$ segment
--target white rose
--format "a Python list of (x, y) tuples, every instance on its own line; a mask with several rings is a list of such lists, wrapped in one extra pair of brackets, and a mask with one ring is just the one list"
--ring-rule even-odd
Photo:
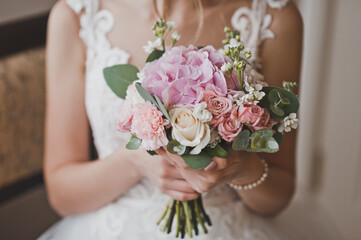
[(208, 124), (204, 123), (195, 117), (191, 109), (183, 107), (175, 107), (169, 111), (170, 118), (173, 124), (172, 133), (172, 138), (176, 140), (180, 143), (185, 146), (194, 147), (194, 149), (189, 153), (195, 155), (200, 153), (202, 149), (206, 147), (210, 140), (210, 129)]

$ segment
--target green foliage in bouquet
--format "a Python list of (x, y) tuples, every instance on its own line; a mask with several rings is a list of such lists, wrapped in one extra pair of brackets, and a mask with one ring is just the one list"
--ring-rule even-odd
[(281, 88), (275, 87), (265, 87), (261, 90), (266, 93), (266, 95), (259, 104), (262, 107), (268, 109), (271, 115), (271, 118), (281, 120), (292, 113), (296, 113), (299, 108), (299, 103), (298, 99), (296, 95), (290, 91)]
[(233, 142), (232, 147), (232, 148), (235, 151), (261, 152), (272, 153), (279, 151), (279, 146), (278, 141), (274, 138), (273, 133), (273, 131), (268, 129), (263, 129), (265, 130), (256, 130), (256, 131), (252, 133), (248, 130), (243, 130), (237, 137)]
[(106, 81), (106, 82), (112, 91), (119, 97), (123, 99), (125, 99), (128, 86), (138, 79), (137, 74), (139, 72), (138, 68), (133, 65), (129, 64), (119, 64), (121, 65), (117, 65), (105, 68), (103, 71), (104, 77)]

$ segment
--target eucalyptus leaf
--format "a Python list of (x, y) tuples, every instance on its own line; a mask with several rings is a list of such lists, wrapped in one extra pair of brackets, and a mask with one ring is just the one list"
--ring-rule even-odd
[(157, 106), (158, 106), (158, 105), (155, 99), (142, 87), (140, 83), (136, 83), (135, 86), (137, 90), (140, 95), (146, 102), (148, 101)]
[(269, 102), (273, 104), (277, 104), (281, 99), (279, 97), (279, 91), (278, 93), (277, 89), (272, 89), (268, 94), (268, 98)]
[(185, 154), (184, 154), (181, 156), (187, 165), (192, 169), (203, 169), (209, 165), (211, 163), (213, 156), (205, 151), (203, 151), (197, 155)]
[(290, 100), (287, 98), (282, 98), (281, 103), (285, 105), (287, 105), (291, 104)]
[(234, 140), (232, 144), (232, 149), (235, 151), (241, 151), (247, 149), (250, 143), (250, 136), (251, 134), (249, 130), (243, 130)]
[(136, 150), (140, 148), (141, 144), (142, 143), (140, 139), (132, 135), (129, 142), (127, 143), (126, 148), (130, 150)]
[(205, 151), (209, 153), (210, 155), (222, 158), (227, 158), (229, 157), (229, 153), (222, 147), (218, 144), (218, 145), (215, 146), (217, 147), (211, 148), (209, 147), (205, 148)]
[(151, 156), (158, 155), (155, 151), (153, 151), (147, 150), (147, 151)]
[(156, 50), (152, 51), (146, 60), (146, 62), (153, 62), (155, 60), (160, 58), (164, 53), (164, 51), (163, 50), (159, 50), (155, 49)]
[(283, 134), (279, 132), (275, 129), (275, 134), (273, 136), (275, 140), (276, 140), (279, 145), (281, 145), (281, 144), (283, 140)]
[(154, 96), (155, 99), (157, 104), (156, 104), (158, 108), (168, 120), (171, 124), (171, 119), (166, 109), (160, 99), (156, 96)]
[(122, 65), (117, 65), (110, 67), (105, 68), (103, 69), (103, 73), (106, 83), (117, 96), (123, 99), (125, 99), (128, 86), (138, 79), (137, 74), (139, 72), (138, 68), (130, 64), (120, 64)]
[[(283, 99), (288, 99), (290, 102), (290, 104), (285, 104), (281, 107), (284, 112), (283, 116), (282, 117), (277, 115), (271, 110), (270, 115), (271, 113), (271, 118), (277, 119), (281, 119), (285, 116), (287, 116), (292, 113), (296, 113), (298, 111), (299, 107), (299, 101), (296, 95), (293, 93), (284, 89), (276, 87), (265, 87), (261, 90), (263, 91), (268, 95), (273, 90), (277, 90), (280, 94)], [(272, 105), (268, 98), (268, 97), (262, 99), (259, 105), (262, 107), (270, 108)]]
[(181, 155), (184, 154), (185, 150), (186, 150), (186, 146), (183, 145), (176, 140), (172, 140), (168, 142), (167, 149), (170, 153), (175, 154)]
[(272, 103), (271, 102), (270, 107), (271, 111), (276, 115), (280, 117), (284, 117), (285, 115), (285, 111), (281, 108)]

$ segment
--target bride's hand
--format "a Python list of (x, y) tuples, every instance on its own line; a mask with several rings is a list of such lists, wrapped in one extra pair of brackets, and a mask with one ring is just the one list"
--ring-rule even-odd
[(161, 192), (170, 196), (174, 199), (182, 201), (192, 200), (198, 198), (200, 194), (192, 188), (192, 187), (182, 176), (178, 170), (167, 161), (164, 157), (160, 156), (151, 156), (147, 153), (142, 154), (142, 159), (137, 159), (133, 162), (142, 175), (148, 178), (159, 188)]
[(197, 192), (202, 193), (207, 191), (216, 186), (230, 182), (243, 185), (256, 181), (262, 176), (264, 167), (258, 154), (252, 153), (231, 151), (228, 159), (214, 157), (212, 162), (205, 169), (197, 170), (190, 169), (179, 155), (171, 153), (165, 150), (161, 149), (156, 152), (165, 158), (178, 169), (181, 174)]

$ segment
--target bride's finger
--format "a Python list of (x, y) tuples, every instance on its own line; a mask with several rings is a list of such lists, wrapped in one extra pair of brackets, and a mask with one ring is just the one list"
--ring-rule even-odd
[(176, 179), (175, 179), (167, 182), (165, 188), (169, 190), (177, 191), (187, 193), (196, 194), (199, 192), (197, 192), (193, 189), (189, 183), (184, 180)]
[(166, 191), (165, 193), (170, 196), (174, 199), (180, 201), (187, 201), (196, 199), (201, 195), (198, 193), (187, 193), (178, 191), (168, 190), (170, 191)]

